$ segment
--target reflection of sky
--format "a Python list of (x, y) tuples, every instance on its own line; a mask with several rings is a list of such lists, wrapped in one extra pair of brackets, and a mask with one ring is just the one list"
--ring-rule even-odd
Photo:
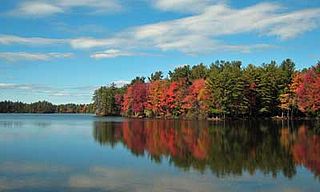
[[(71, 165), (69, 167), (65, 166), (39, 163), (5, 162), (0, 165), (0, 191), (5, 190), (16, 190), (29, 188), (35, 191), (49, 189), (73, 189), (83, 191), (97, 190), (106, 191), (199, 191), (283, 191), (287, 192), (291, 191), (317, 191), (319, 184), (312, 182), (310, 175), (305, 175), (299, 176), (291, 180), (286, 179), (280, 176), (277, 180), (267, 177), (262, 174), (258, 173), (254, 176), (246, 174), (240, 177), (234, 177), (218, 178), (213, 176), (208, 173), (202, 174), (194, 172), (174, 172), (167, 170), (154, 170), (151, 166), (150, 168), (129, 166), (115, 167), (96, 165), (89, 166), (79, 170), (73, 169)], [(303, 173), (307, 170), (299, 170)]]
[[(169, 164), (168, 160), (158, 164), (153, 163), (148, 157), (134, 156), (126, 148), (119, 144), (113, 148), (97, 144), (92, 137), (93, 116), (59, 116), (55, 117), (49, 116), (49, 120), (45, 121), (45, 117), (32, 116), (19, 118), (11, 116), (4, 117), (0, 115), (0, 191), (7, 190), (32, 189), (32, 191), (51, 189), (62, 190), (80, 190), (89, 191), (93, 189), (97, 190), (126, 191), (318, 191), (320, 182), (314, 179), (312, 173), (301, 167), (297, 168), (297, 174), (291, 179), (284, 177), (280, 172), (276, 179), (270, 175), (266, 175), (258, 171), (253, 175), (245, 173), (241, 176), (229, 176), (218, 178), (206, 171), (202, 174), (192, 169), (186, 172)], [(20, 122), (17, 126), (5, 126), (11, 123)]]

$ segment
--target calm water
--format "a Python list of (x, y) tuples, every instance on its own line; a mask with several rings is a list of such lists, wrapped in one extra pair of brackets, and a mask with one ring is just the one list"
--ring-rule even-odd
[(119, 118), (99, 118), (89, 115), (17, 115), (0, 115), (0, 191), (176, 191), (282, 191), (286, 192), (307, 191), (320, 191), (320, 127), (318, 122), (273, 122), (269, 121), (249, 122), (242, 121), (214, 123), (210, 122), (147, 120), (134, 120)]

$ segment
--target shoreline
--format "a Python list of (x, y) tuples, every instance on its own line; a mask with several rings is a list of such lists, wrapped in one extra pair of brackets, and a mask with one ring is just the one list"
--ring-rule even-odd
[(217, 117), (207, 118), (194, 118), (174, 117), (137, 117), (131, 116), (133, 117), (128, 116), (116, 115), (98, 115), (94, 113), (54, 113), (56, 112), (50, 113), (25, 113), (21, 112), (23, 113), (0, 113), (0, 115), (7, 114), (28, 115), (26, 114), (35, 115), (52, 115), (56, 114), (63, 115), (90, 115), (98, 118), (109, 117), (121, 117), (131, 119), (147, 119), (168, 120), (193, 120), (204, 121), (202, 120), (210, 121), (214, 121), (235, 120), (277, 120), (282, 121), (287, 120), (291, 121), (300, 120), (320, 120), (320, 118), (318, 117), (296, 117), (290, 118), (277, 116), (269, 117), (246, 117), (242, 118), (236, 117), (231, 117), (221, 118)]

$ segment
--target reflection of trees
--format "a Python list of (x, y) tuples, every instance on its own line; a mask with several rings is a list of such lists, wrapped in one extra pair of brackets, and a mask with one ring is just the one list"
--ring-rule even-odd
[(106, 144), (110, 145), (113, 147), (118, 142), (122, 140), (122, 134), (121, 125), (120, 123), (108, 122), (95, 122), (94, 124), (93, 135), (96, 141), (103, 145)]
[[(269, 122), (247, 122), (243, 121), (235, 122), (215, 123), (204, 121), (199, 121), (149, 120), (134, 120), (119, 123), (105, 122), (95, 122), (94, 127), (94, 139), (101, 144), (114, 146), (118, 142), (122, 143), (136, 155), (143, 155), (146, 153), (150, 158), (156, 162), (161, 162), (163, 158), (168, 158), (171, 163), (176, 166), (185, 169), (193, 168), (202, 172), (207, 169), (209, 169), (218, 176), (233, 175), (240, 175), (245, 171), (252, 174), (258, 170), (265, 174), (271, 174), (275, 177), (280, 171), (287, 177), (291, 178), (295, 173), (295, 163), (301, 164), (313, 170), (317, 175), (320, 171), (319, 166), (315, 167), (312, 163), (316, 160), (320, 161), (320, 148), (319, 139), (310, 141), (308, 136), (302, 141), (298, 139), (293, 140), (291, 130), (282, 127), (281, 123)], [(300, 151), (294, 145), (302, 143), (314, 146), (305, 153), (313, 153), (312, 159), (309, 161), (304, 159), (312, 156), (303, 155), (294, 151)], [(300, 134), (296, 134), (298, 138)]]
[(291, 150), (293, 158), (296, 164), (302, 165), (314, 173), (315, 176), (319, 178), (320, 176), (320, 136), (314, 133), (318, 133), (318, 126), (312, 124), (312, 129), (308, 128), (311, 124), (303, 124), (297, 129), (289, 133), (287, 128), (282, 129), (281, 142), (282, 145)]

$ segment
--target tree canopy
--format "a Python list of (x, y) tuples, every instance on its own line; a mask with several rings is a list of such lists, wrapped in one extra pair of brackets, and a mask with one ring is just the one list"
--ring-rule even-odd
[(293, 116), (319, 116), (320, 101), (319, 97), (320, 75), (320, 64), (301, 71), (295, 70), (295, 63), (290, 59), (286, 59), (280, 65), (273, 61), (257, 66), (250, 64), (243, 68), (241, 61), (217, 61), (211, 64), (209, 67), (201, 63), (191, 67), (188, 65), (180, 66), (169, 72), (167, 79), (163, 79), (163, 72), (157, 71), (151, 74), (147, 82), (145, 77), (135, 77), (128, 86), (117, 88), (113, 86), (102, 87), (94, 92), (94, 104), (97, 115), (122, 115), (132, 117), (156, 117), (173, 118), (180, 117), (184, 118), (239, 117), (265, 117), (280, 116), (289, 118)]

